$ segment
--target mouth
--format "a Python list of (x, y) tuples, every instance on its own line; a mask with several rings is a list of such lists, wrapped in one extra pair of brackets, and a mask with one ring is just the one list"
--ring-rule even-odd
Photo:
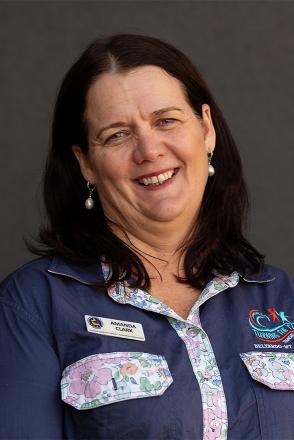
[(179, 169), (180, 168), (173, 168), (160, 173), (141, 177), (135, 180), (140, 184), (138, 185), (147, 186), (158, 186), (163, 184), (171, 179), (176, 175)]

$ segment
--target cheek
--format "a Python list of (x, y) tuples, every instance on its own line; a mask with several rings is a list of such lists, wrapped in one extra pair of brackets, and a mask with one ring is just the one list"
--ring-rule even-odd
[(95, 157), (94, 169), (97, 181), (101, 183), (106, 182), (115, 185), (115, 181), (116, 182), (125, 177), (129, 175), (128, 168), (129, 170), (129, 158), (127, 153), (113, 149), (100, 155)]
[(204, 137), (201, 131), (192, 129), (187, 130), (185, 127), (178, 127), (178, 128), (168, 133), (168, 136), (178, 150), (195, 157), (200, 154), (206, 151), (205, 146)]
[(206, 150), (204, 144), (199, 143), (192, 138), (186, 138), (188, 139), (183, 139), (176, 144), (176, 154), (179, 159), (184, 162), (188, 169), (195, 171), (198, 170), (197, 174), (201, 173), (202, 169), (204, 174), (207, 167), (208, 170), (208, 159)]

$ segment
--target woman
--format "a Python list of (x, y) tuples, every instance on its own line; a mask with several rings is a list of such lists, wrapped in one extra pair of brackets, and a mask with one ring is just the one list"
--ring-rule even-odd
[(293, 284), (282, 270), (264, 264), (263, 257), (242, 235), (248, 203), (239, 154), (224, 119), (205, 83), (189, 60), (175, 48), (154, 38), (135, 35), (116, 35), (104, 40), (95, 41), (71, 68), (63, 81), (57, 100), (53, 124), (52, 143), (45, 174), (44, 192), (49, 224), (41, 229), (42, 257), (24, 266), (5, 280), (1, 288), (1, 439), (174, 439), (289, 440), (294, 437), (294, 359), (292, 339), (294, 328)]

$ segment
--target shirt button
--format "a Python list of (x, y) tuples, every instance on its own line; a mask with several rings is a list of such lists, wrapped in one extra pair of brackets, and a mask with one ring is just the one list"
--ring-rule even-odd
[(187, 332), (188, 335), (191, 336), (196, 336), (198, 333), (199, 332), (197, 328), (192, 327), (188, 327)]

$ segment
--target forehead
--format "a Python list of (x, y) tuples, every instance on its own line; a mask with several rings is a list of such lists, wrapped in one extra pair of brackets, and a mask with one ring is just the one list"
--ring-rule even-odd
[(136, 109), (143, 114), (156, 111), (161, 108), (181, 104), (187, 106), (189, 105), (187, 101), (183, 84), (177, 79), (170, 75), (164, 70), (156, 66), (151, 66), (147, 65), (136, 68), (126, 72), (106, 73), (100, 75), (90, 88), (87, 96), (86, 117), (90, 119), (102, 118), (103, 122), (110, 118), (121, 117)]

